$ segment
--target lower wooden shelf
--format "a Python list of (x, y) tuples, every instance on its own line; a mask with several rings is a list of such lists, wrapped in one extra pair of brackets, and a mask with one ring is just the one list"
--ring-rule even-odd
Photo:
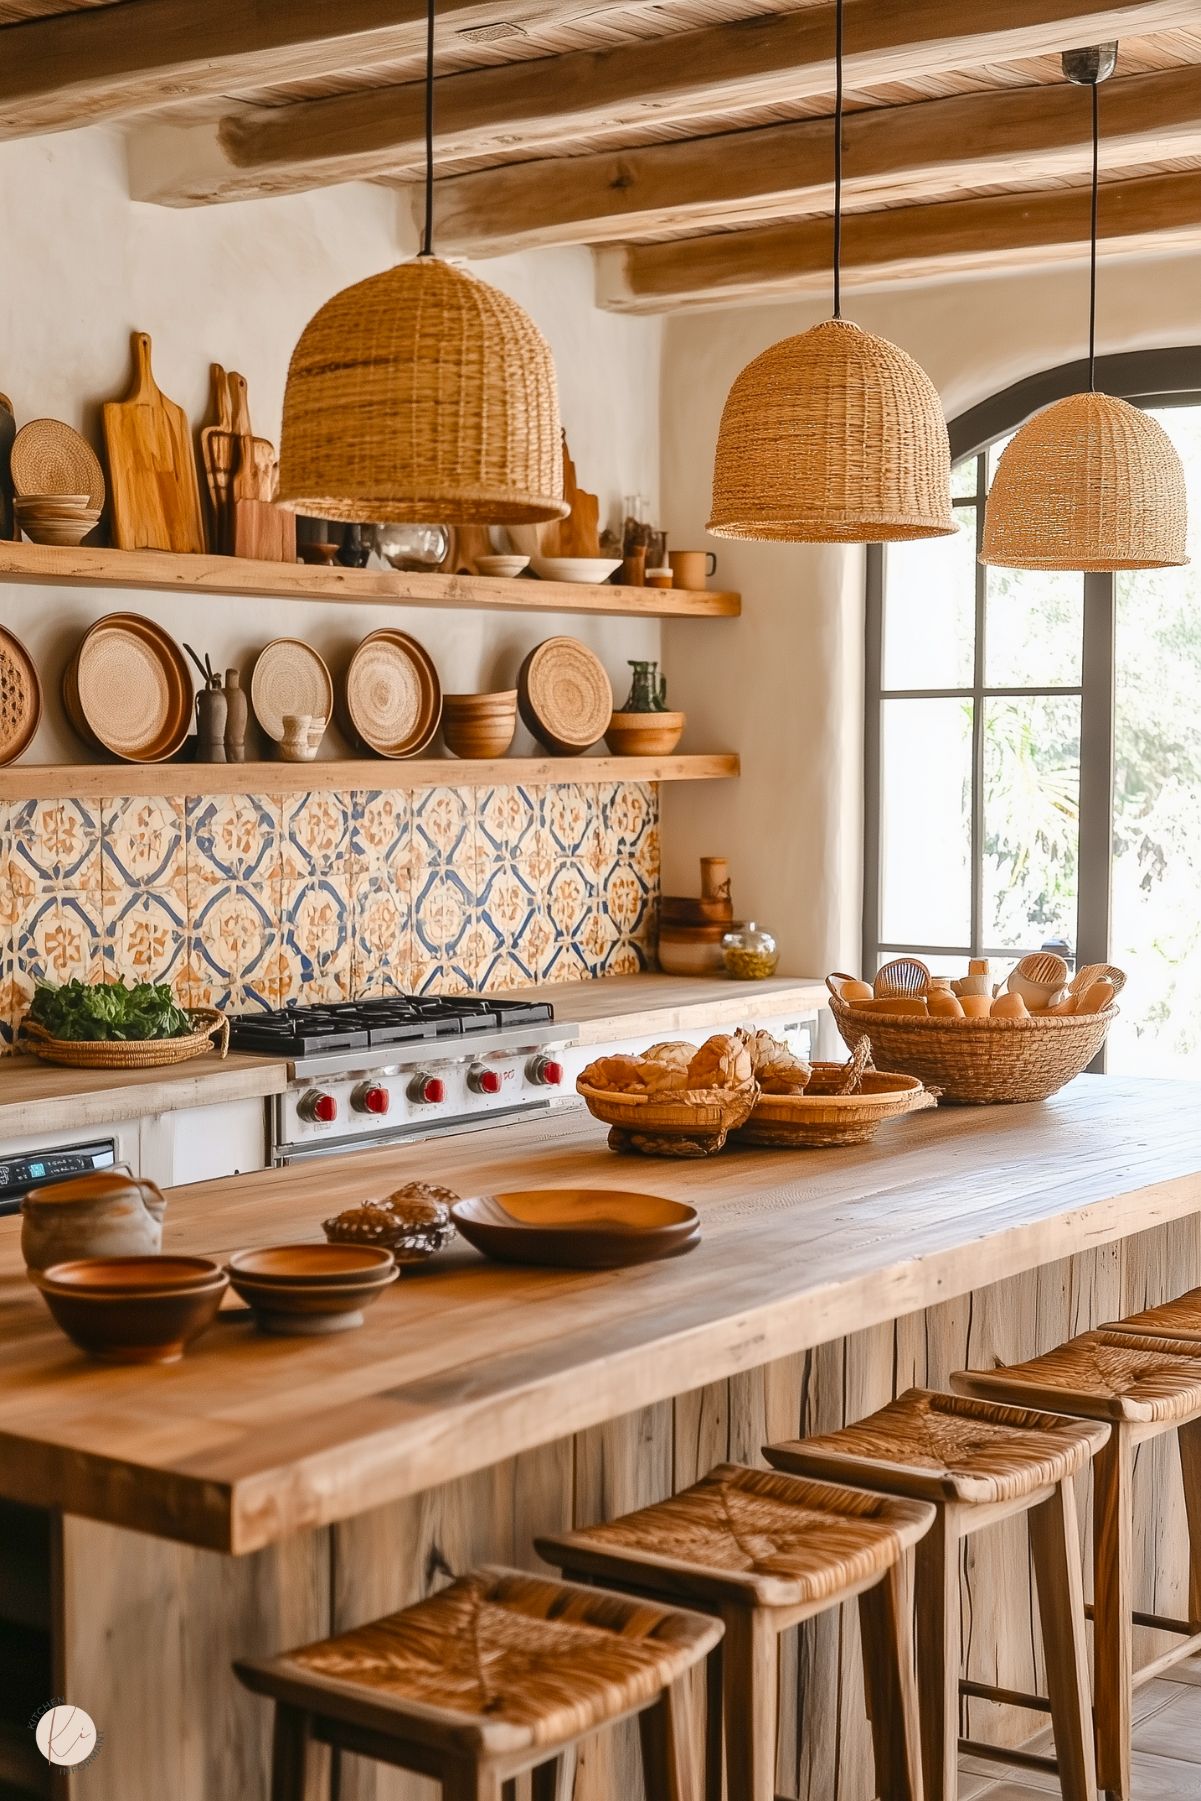
[(238, 764), (165, 763), (161, 764), (94, 763), (73, 765), (13, 764), (0, 769), (0, 800), (87, 799), (105, 796), (254, 793), (287, 794), (321, 790), (419, 788), (435, 786), (488, 787), (495, 785), (546, 786), (574, 782), (714, 780), (739, 776), (741, 762), (736, 752), (645, 757), (584, 756), (462, 760), (448, 757), (401, 760), (319, 760), (311, 763), (249, 762)]

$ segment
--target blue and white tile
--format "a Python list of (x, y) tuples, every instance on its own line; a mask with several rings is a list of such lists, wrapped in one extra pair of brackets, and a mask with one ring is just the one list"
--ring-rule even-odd
[(351, 794), (332, 791), (315, 791), (310, 793), (283, 797), (280, 836), (282, 877), (285, 895), (290, 884), (308, 876), (336, 874), (349, 891), (352, 866), (352, 820), (353, 802)]
[(106, 910), (103, 943), (104, 973), (108, 979), (123, 979), (130, 983), (147, 981), (171, 984), (185, 1004), (190, 1000), (190, 983), (186, 975), (188, 934), (185, 912), (175, 891), (140, 888), (122, 891), (121, 903), (111, 915)]
[(413, 980), (411, 941), (412, 918), (411, 897), (407, 884), (399, 887), (386, 872), (364, 876), (356, 881), (353, 903), (352, 984), (356, 997), (397, 994), (409, 991)]
[(99, 893), (72, 890), (51, 884), (36, 889), (13, 926), (12, 980), (23, 1012), (38, 982), (60, 985), (71, 980), (93, 981), (103, 974), (103, 921)]
[(189, 919), (188, 954), (192, 1005), (210, 1005), (235, 1012), (280, 1004), (280, 926), (275, 890), (252, 882), (231, 882), (207, 888)]
[(185, 800), (182, 794), (175, 797), (147, 797), (127, 796), (102, 800), (102, 886), (106, 894), (121, 894), (136, 890), (161, 889), (178, 892), (182, 904), (185, 896), (186, 856), (186, 817)]
[(187, 875), (191, 908), (209, 890), (236, 882), (278, 886), (281, 868), (281, 830), (282, 798), (274, 796), (231, 795), (188, 796), (186, 804), (187, 842)]
[(353, 987), (352, 902), (344, 885), (332, 876), (312, 876), (297, 883), (286, 895), (280, 933), (279, 1005), (295, 999), (309, 1005), (350, 999)]
[(597, 822), (597, 784), (565, 782), (547, 788), (544, 808), (544, 822), (550, 837), (555, 855), (559, 857), (578, 857), (583, 851)]
[(367, 790), (352, 793), (350, 825), (352, 871), (355, 878), (391, 872), (394, 877), (402, 865), (407, 874), (412, 826), (411, 797), (406, 789)]
[(101, 885), (101, 827), (99, 807), (75, 800), (55, 799), (14, 803), (11, 816), (12, 855), (16, 863), (40, 886), (54, 885), (73, 893), (99, 892)]
[(519, 862), (548, 847), (542, 843), (545, 833), (545, 790), (514, 785), (501, 785), (476, 790), (476, 828), (477, 852), (481, 861)]

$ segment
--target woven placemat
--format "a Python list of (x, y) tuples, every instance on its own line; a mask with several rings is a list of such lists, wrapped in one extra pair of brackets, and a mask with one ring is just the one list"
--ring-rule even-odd
[(285, 715), (302, 715), (329, 720), (333, 706), (334, 689), (329, 670), (319, 654), (303, 641), (285, 638), (274, 640), (265, 647), (256, 661), (251, 680), (251, 701), (256, 719), (267, 736), (278, 742), (284, 736), (283, 719)]
[(606, 670), (593, 651), (567, 636), (548, 639), (534, 649), (522, 664), (518, 681), (519, 703), (524, 723), (534, 736), (551, 748), (568, 754), (588, 749), (604, 735), (613, 714), (613, 692)]
[(90, 508), (102, 507), (105, 499), (105, 483), (101, 464), (85, 439), (65, 423), (51, 419), (40, 419), (29, 422), (16, 433), (11, 452), (11, 475), (17, 496), (87, 495)]
[(392, 759), (415, 755), (431, 741), (443, 712), (440, 682), (430, 656), (418, 642), (402, 632), (386, 628), (368, 636), (357, 648), (346, 676), (346, 708), (355, 733), (367, 748)]
[(21, 755), (33, 738), (41, 714), (41, 688), (35, 665), (17, 638), (0, 626), (0, 764), (10, 763)]

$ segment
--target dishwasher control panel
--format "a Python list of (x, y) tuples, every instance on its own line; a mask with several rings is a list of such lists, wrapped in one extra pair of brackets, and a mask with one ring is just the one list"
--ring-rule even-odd
[(0, 1215), (16, 1213), (25, 1194), (41, 1186), (79, 1174), (112, 1167), (116, 1159), (116, 1144), (113, 1138), (0, 1157)]

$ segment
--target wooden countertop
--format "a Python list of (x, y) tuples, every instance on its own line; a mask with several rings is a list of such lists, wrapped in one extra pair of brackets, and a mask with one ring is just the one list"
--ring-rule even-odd
[(166, 1220), (169, 1249), (223, 1255), (235, 1247), (316, 1236), (327, 1213), (419, 1177), (470, 1192), (561, 1184), (636, 1188), (691, 1199), (701, 1211), (703, 1241), (684, 1258), (631, 1270), (590, 1274), (500, 1267), (459, 1245), (396, 1284), (372, 1308), (363, 1329), (325, 1340), (265, 1338), (230, 1313), (170, 1369), (120, 1369), (88, 1362), (59, 1334), (21, 1272), (16, 1220), (0, 1220), (0, 1494), (224, 1551), (252, 1551), (297, 1530), (352, 1516), (638, 1408), (1069, 1255), (1201, 1211), (1201, 1089), (1190, 1084), (1085, 1077), (1045, 1106), (939, 1109), (885, 1127), (875, 1145), (825, 1152), (737, 1151), (703, 1163), (618, 1158), (605, 1147), (605, 1128), (579, 1113), (173, 1191)]
[[(21, 1056), (0, 1058), (0, 1139), (111, 1125), (131, 1118), (281, 1093), (288, 1080), (287, 1064), (277, 1059), (233, 1053), (223, 1062), (213, 1055), (177, 1067), (143, 1071), (75, 1071)], [(694, 979), (644, 974), (522, 991), (514, 998), (549, 1000), (562, 1021), (579, 1024), (584, 1044), (737, 1023), (749, 1019), (815, 1011), (826, 1002), (825, 984), (811, 979), (775, 977), (760, 983), (737, 983), (724, 979)]]

